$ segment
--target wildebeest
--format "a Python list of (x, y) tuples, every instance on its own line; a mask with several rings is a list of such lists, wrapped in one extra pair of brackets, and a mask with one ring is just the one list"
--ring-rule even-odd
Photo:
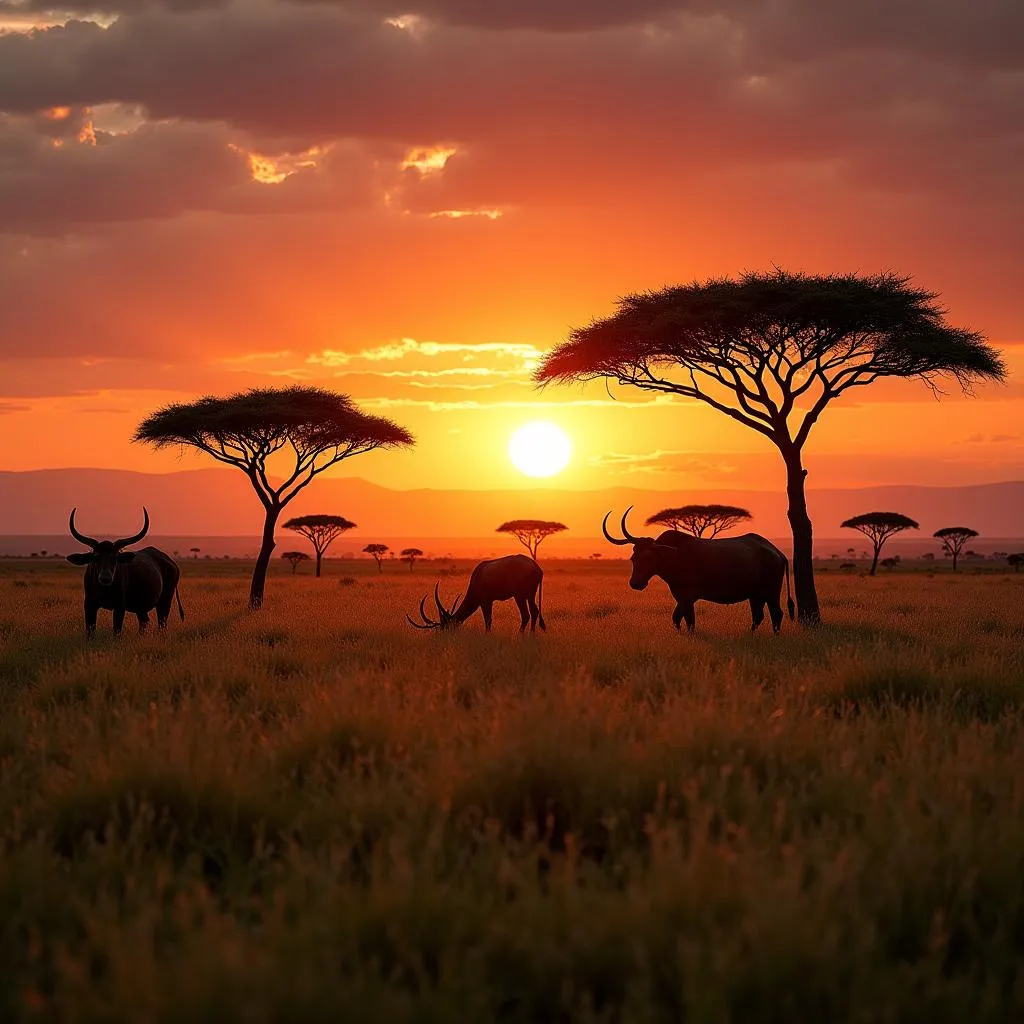
[(492, 606), (495, 601), (514, 599), (521, 615), (520, 632), (524, 632), (529, 623), (531, 632), (535, 632), (537, 623), (546, 632), (546, 627), (540, 605), (542, 594), (543, 571), (533, 559), (523, 554), (515, 554), (495, 559), (482, 561), (473, 570), (465, 597), (461, 602), (457, 597), (450, 610), (444, 607), (439, 594), (439, 584), (435, 585), (434, 598), (439, 618), (436, 622), (428, 616), (425, 609), (426, 595), (420, 602), (421, 624), (406, 616), (411, 625), (419, 629), (448, 629), (457, 627), (480, 609), (483, 615), (486, 631), (490, 632), (492, 623)]
[(675, 531), (665, 531), (656, 538), (634, 537), (629, 532), (625, 522), (632, 505), (621, 519), (622, 539), (611, 537), (607, 528), (608, 512), (603, 520), (602, 529), (607, 540), (616, 545), (633, 545), (631, 589), (644, 590), (652, 577), (659, 576), (666, 582), (677, 603), (672, 620), (678, 630), (683, 619), (691, 633), (695, 627), (694, 603), (700, 599), (728, 605), (748, 600), (752, 615), (752, 632), (764, 620), (764, 609), (767, 604), (774, 632), (779, 631), (783, 615), (781, 604), (782, 581), (785, 575), (789, 617), (794, 619), (794, 604), (789, 593), (789, 564), (785, 555), (765, 538), (752, 533), (733, 538), (701, 539)]
[(149, 530), (148, 510), (144, 508), (144, 527), (134, 536), (113, 541), (99, 541), (80, 533), (75, 526), (76, 508), (71, 511), (69, 522), (70, 533), (75, 539), (91, 548), (90, 552), (69, 554), (66, 559), (73, 564), (86, 567), (84, 575), (84, 612), (87, 635), (95, 633), (98, 609), (102, 608), (113, 611), (113, 629), (116, 634), (121, 632), (126, 611), (137, 615), (141, 633), (149, 622), (149, 611), (156, 609), (158, 625), (162, 628), (166, 625), (172, 602), (176, 596), (180, 617), (184, 621), (184, 613), (178, 591), (180, 571), (174, 559), (151, 545), (136, 552), (123, 550), (144, 538)]

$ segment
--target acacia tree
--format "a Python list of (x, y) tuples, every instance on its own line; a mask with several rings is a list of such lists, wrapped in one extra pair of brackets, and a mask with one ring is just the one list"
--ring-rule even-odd
[(382, 572), (382, 560), (385, 554), (390, 550), (387, 545), (378, 543), (372, 543), (363, 548), (363, 552), (371, 555), (375, 561), (379, 572)]
[(402, 550), (400, 554), (401, 559), (408, 562), (410, 570), (412, 572), (416, 559), (423, 556), (424, 552), (420, 549), (414, 547), (410, 547)]
[(413, 435), (392, 421), (360, 412), (349, 396), (316, 387), (294, 386), (281, 389), (253, 389), (224, 398), (206, 397), (191, 403), (174, 403), (150, 415), (137, 429), (132, 440), (152, 444), (158, 449), (172, 446), (191, 447), (245, 473), (264, 509), (262, 541), (251, 581), (249, 604), (253, 610), (262, 607), (267, 570), (274, 549), (276, 525), (284, 508), (318, 475), (347, 458), (379, 449), (414, 445)]
[(813, 529), (806, 502), (803, 451), (813, 427), (831, 401), (854, 388), (866, 386), (883, 377), (918, 378), (939, 394), (944, 378), (951, 378), (967, 393), (977, 381), (1005, 379), (1006, 369), (1000, 356), (980, 334), (948, 325), (935, 294), (911, 286), (910, 279), (895, 274), (810, 276), (777, 270), (629, 295), (619, 301), (615, 314), (572, 331), (568, 339), (545, 357), (534, 373), (538, 385), (603, 379), (700, 402), (767, 437), (779, 450), (785, 467), (793, 550), (794, 581), (801, 621), (812, 624), (820, 619), (812, 562)]
[(934, 537), (940, 539), (943, 548), (952, 561), (953, 570), (957, 571), (957, 563), (962, 550), (968, 540), (978, 536), (978, 532), (966, 527), (959, 526), (942, 528), (934, 533)]
[(305, 552), (297, 551), (289, 551), (282, 554), (281, 559), (289, 562), (292, 570), (292, 574), (295, 574), (298, 564), (303, 561), (310, 560), (309, 556)]
[(538, 547), (546, 538), (556, 533), (567, 530), (567, 526), (559, 522), (535, 520), (514, 520), (505, 522), (497, 528), (495, 532), (510, 534), (514, 536), (529, 552), (532, 558), (536, 561)]
[(893, 535), (908, 529), (919, 529), (919, 523), (901, 514), (892, 512), (872, 512), (853, 517), (843, 522), (840, 527), (856, 529), (870, 539), (873, 545), (873, 559), (869, 575), (873, 576), (876, 574), (880, 553), (886, 540)]
[(1009, 554), (1006, 560), (1009, 565), (1013, 566), (1015, 572), (1019, 572), (1022, 564), (1024, 564), (1024, 553)]
[(663, 525), (672, 530), (689, 533), (701, 539), (708, 532), (712, 538), (744, 521), (749, 520), (753, 517), (748, 510), (735, 506), (715, 504), (701, 505), (697, 503), (676, 508), (666, 508), (646, 519), (646, 525)]
[(358, 525), (340, 516), (317, 514), (291, 518), (283, 524), (284, 528), (295, 531), (309, 540), (314, 548), (316, 560), (315, 577), (320, 578), (323, 555), (335, 539), (348, 530), (354, 528)]

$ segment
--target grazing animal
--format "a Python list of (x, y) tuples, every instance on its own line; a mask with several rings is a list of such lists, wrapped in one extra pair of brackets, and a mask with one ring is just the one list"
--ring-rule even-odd
[(676, 629), (684, 619), (690, 632), (695, 629), (694, 603), (699, 599), (721, 604), (750, 602), (753, 632), (764, 619), (764, 609), (767, 604), (774, 632), (778, 633), (782, 622), (781, 591), (785, 575), (789, 618), (794, 619), (794, 606), (789, 589), (789, 563), (785, 555), (765, 538), (753, 533), (731, 538), (703, 539), (669, 530), (654, 538), (632, 537), (625, 522), (632, 505), (621, 519), (622, 539), (612, 537), (607, 529), (608, 512), (603, 520), (602, 529), (607, 540), (616, 545), (633, 545), (631, 589), (644, 590), (652, 577), (658, 576), (666, 582), (677, 604), (672, 617)]
[(546, 632), (546, 626), (541, 610), (543, 571), (533, 559), (523, 554), (516, 554), (481, 562), (473, 570), (465, 597), (460, 603), (458, 597), (449, 609), (445, 608), (439, 596), (439, 584), (435, 584), (434, 599), (439, 617), (437, 621), (429, 618), (425, 610), (426, 596), (420, 602), (421, 624), (406, 616), (411, 625), (419, 629), (449, 629), (457, 627), (480, 609), (483, 615), (486, 631), (490, 632), (492, 623), (492, 606), (495, 601), (514, 599), (521, 615), (520, 632), (524, 632), (529, 623), (531, 632), (535, 632), (537, 623)]
[(155, 608), (159, 627), (165, 627), (173, 600), (176, 596), (180, 617), (184, 621), (184, 613), (178, 592), (180, 570), (172, 558), (155, 547), (147, 547), (135, 552), (123, 550), (144, 538), (149, 530), (148, 510), (144, 509), (144, 527), (135, 536), (114, 541), (99, 541), (78, 532), (75, 525), (76, 508), (71, 511), (69, 522), (70, 533), (75, 539), (91, 548), (90, 552), (74, 553), (66, 557), (73, 564), (86, 567), (84, 575), (84, 612), (87, 636), (95, 633), (98, 609), (102, 608), (113, 611), (113, 629), (116, 634), (121, 632), (125, 615), (129, 611), (137, 616), (141, 633), (149, 622), (149, 612)]

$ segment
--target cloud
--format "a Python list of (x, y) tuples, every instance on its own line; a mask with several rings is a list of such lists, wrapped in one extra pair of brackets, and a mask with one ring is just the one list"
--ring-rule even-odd
[[(413, 355), (431, 358), (444, 355), (459, 354), (469, 356), (507, 357), (522, 360), (537, 360), (544, 353), (530, 343), (487, 342), (479, 343), (439, 343), (431, 341), (421, 342), (411, 338), (404, 338), (399, 341), (355, 352), (348, 352), (329, 349), (309, 355), (307, 363), (329, 367), (344, 366), (360, 361), (397, 361)], [(493, 372), (487, 367), (478, 372), (486, 373)], [(398, 370), (392, 376), (402, 375)]]
[(379, 397), (359, 399), (359, 404), (370, 408), (387, 409), (407, 407), (419, 407), (435, 412), (474, 411), (488, 411), (498, 409), (523, 409), (527, 410), (612, 407), (624, 409), (642, 409), (673, 404), (673, 400), (667, 396), (658, 396), (648, 401), (621, 401), (594, 399), (569, 399), (562, 401), (539, 400), (533, 401), (494, 401), (482, 402), (470, 400), (460, 401), (436, 401), (407, 398)]
[(965, 438), (965, 443), (972, 444), (976, 444), (991, 443), (996, 444), (1013, 442), (1021, 440), (1021, 434), (997, 433), (988, 435), (981, 433), (975, 433)]

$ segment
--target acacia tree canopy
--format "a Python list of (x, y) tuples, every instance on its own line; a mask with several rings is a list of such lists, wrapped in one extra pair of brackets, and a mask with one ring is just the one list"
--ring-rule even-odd
[(919, 523), (901, 514), (892, 512), (872, 512), (853, 517), (843, 522), (840, 527), (856, 529), (871, 539), (874, 551), (872, 564), (869, 575), (875, 575), (879, 561), (879, 555), (886, 540), (893, 535), (908, 529), (919, 529)]
[(735, 506), (716, 504), (693, 504), (675, 508), (666, 508), (651, 516), (646, 521), (646, 525), (663, 525), (673, 530), (689, 533), (698, 538), (709, 532), (712, 538), (746, 520), (750, 520), (752, 516), (748, 510)]
[(840, 395), (884, 377), (917, 378), (938, 394), (948, 379), (969, 393), (979, 381), (1003, 381), (1007, 370), (1001, 357), (978, 332), (948, 325), (936, 294), (913, 286), (909, 278), (895, 274), (811, 276), (777, 270), (666, 288), (622, 297), (614, 314), (572, 331), (567, 340), (548, 354), (534, 373), (538, 385), (605, 379), (704, 403), (770, 439), (779, 449), (786, 465), (789, 514), (794, 539), (793, 570), (801, 621), (816, 622), (820, 617), (813, 575), (813, 532), (806, 505), (802, 449), (824, 408)]
[(411, 433), (390, 420), (361, 412), (349, 396), (317, 387), (295, 386), (279, 389), (255, 388), (224, 398), (206, 397), (190, 403), (173, 403), (147, 417), (137, 429), (132, 440), (151, 444), (158, 449), (172, 446), (191, 447), (208, 454), (217, 461), (244, 471), (265, 510), (262, 546), (254, 570), (250, 593), (250, 608), (261, 608), (267, 568), (275, 543), (274, 534), (281, 511), (316, 476), (345, 459), (380, 448), (408, 447), (415, 443)]
[(538, 548), (542, 541), (553, 534), (567, 530), (569, 528), (560, 522), (522, 519), (509, 521), (502, 524), (495, 531), (512, 535), (530, 552), (531, 557), (536, 558)]

